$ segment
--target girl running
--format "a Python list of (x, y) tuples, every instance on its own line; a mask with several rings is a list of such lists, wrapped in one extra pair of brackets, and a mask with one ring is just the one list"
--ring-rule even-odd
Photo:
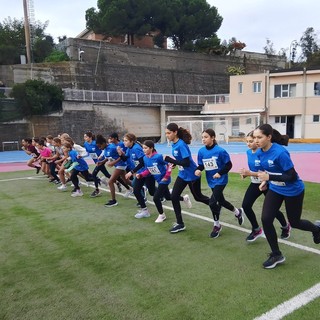
[[(103, 163), (98, 162), (99, 156), (101, 155), (102, 151), (102, 150), (97, 147), (95, 137), (92, 133), (92, 132), (89, 131), (84, 134), (84, 147), (89, 155), (92, 159), (96, 165), (92, 173), (93, 177), (96, 178), (99, 172), (101, 171), (106, 178), (110, 178), (110, 174)], [(99, 187), (99, 179), (95, 179), (95, 186), (95, 190), (92, 192), (91, 197), (97, 197), (101, 195), (101, 193)]]
[[(122, 159), (127, 159), (128, 166), (129, 172), (125, 175), (126, 179), (130, 179), (132, 177), (136, 174), (140, 174), (145, 168), (143, 159), (144, 157), (144, 153), (141, 144), (137, 142), (137, 139), (135, 135), (131, 133), (124, 134), (124, 144), (127, 149), (125, 154), (119, 148), (119, 155), (121, 155)], [(132, 182), (134, 194), (140, 206), (140, 208), (136, 214), (135, 213), (135, 218), (145, 218), (150, 217), (150, 213), (147, 207), (146, 203), (146, 199), (143, 194), (144, 185), (146, 186), (151, 196), (153, 196), (155, 192), (155, 179), (151, 176), (146, 176), (148, 177), (138, 179), (134, 178), (133, 182)]]
[(84, 177), (86, 181), (94, 181), (96, 184), (97, 177), (93, 177), (88, 171), (89, 167), (87, 163), (83, 158), (79, 156), (77, 151), (73, 149), (73, 147), (71, 143), (66, 142), (63, 145), (64, 150), (68, 153), (68, 157), (67, 160), (71, 160), (73, 163), (77, 163), (77, 165), (72, 169), (70, 178), (74, 186), (74, 188), (71, 194), (72, 197), (76, 197), (83, 196), (83, 194), (79, 186), (79, 182), (78, 175), (80, 174)]
[(212, 129), (205, 129), (202, 134), (202, 141), (205, 146), (198, 151), (198, 166), (195, 172), (195, 176), (201, 176), (201, 171), (205, 170), (208, 184), (212, 191), (212, 194), (209, 202), (209, 206), (212, 212), (214, 223), (213, 229), (210, 235), (211, 238), (215, 238), (219, 237), (222, 227), (219, 220), (221, 209), (223, 207), (234, 213), (240, 226), (244, 223), (243, 210), (234, 206), (224, 198), (223, 192), (228, 182), (228, 173), (232, 167), (232, 163), (229, 155), (226, 150), (217, 145), (215, 131)]
[(184, 128), (180, 127), (175, 123), (168, 123), (166, 130), (166, 137), (172, 144), (172, 153), (173, 157), (165, 156), (165, 161), (178, 166), (179, 171), (178, 176), (174, 184), (171, 195), (172, 203), (176, 217), (176, 222), (170, 230), (171, 233), (177, 233), (185, 230), (185, 226), (181, 212), (180, 197), (183, 191), (186, 187), (188, 185), (195, 200), (203, 203), (209, 205), (210, 198), (201, 193), (201, 178), (195, 175), (195, 171), (197, 167), (196, 163), (193, 160), (190, 150), (188, 146), (191, 142), (192, 138), (191, 134)]
[(257, 156), (260, 161), (260, 165), (265, 171), (258, 173), (258, 177), (262, 182), (260, 186), (260, 190), (264, 190), (268, 187), (269, 189), (264, 200), (262, 212), (262, 222), (264, 231), (272, 252), (269, 257), (263, 264), (263, 268), (271, 269), (284, 262), (285, 258), (282, 254), (279, 248), (276, 232), (273, 223), (274, 219), (284, 201), (288, 219), (292, 227), (302, 230), (312, 232), (314, 243), (320, 244), (320, 220), (314, 224), (307, 220), (301, 220), (304, 194), (304, 184), (296, 172), (288, 151), (280, 144), (284, 144), (288, 140), (283, 140), (283, 137), (268, 124), (263, 124), (254, 130), (254, 140), (258, 147)]
[[(171, 181), (172, 166), (163, 160), (163, 156), (156, 151), (152, 140), (146, 140), (143, 144), (143, 150), (145, 155), (143, 159), (145, 167), (145, 170), (139, 174), (135, 174), (137, 179), (142, 179), (150, 175), (158, 182), (158, 186), (154, 195), (153, 200), (159, 213), (158, 217), (155, 221), (156, 223), (160, 223), (166, 220), (166, 216), (163, 209), (162, 203), (162, 199), (171, 200), (171, 194), (168, 187)], [(185, 197), (180, 196), (180, 201), (183, 201), (187, 204), (188, 208), (191, 208), (191, 203), (188, 195), (183, 196)]]
[(36, 170), (37, 175), (41, 169), (41, 167), (38, 163), (37, 165), (37, 159), (39, 156), (40, 155), (38, 151), (34, 145), (32, 145), (32, 139), (28, 138), (24, 138), (26, 139), (22, 139), (22, 150), (24, 150), (27, 154), (31, 156), (31, 158), (27, 161), (27, 165), (32, 168), (35, 168)]
[(109, 178), (108, 184), (110, 189), (111, 199), (105, 205), (105, 207), (111, 207), (119, 205), (116, 199), (115, 187), (114, 184), (117, 183), (121, 183), (130, 193), (130, 189), (129, 182), (125, 178), (126, 169), (127, 165), (126, 162), (121, 160), (118, 154), (117, 150), (117, 146), (122, 147), (122, 144), (119, 142), (118, 144), (112, 143), (108, 144), (106, 139), (101, 135), (97, 135), (96, 142), (97, 147), (101, 150), (104, 150), (101, 154), (98, 159), (97, 165), (101, 166), (102, 165), (107, 164), (107, 166), (112, 167), (114, 166), (114, 170)]
[[(258, 147), (254, 141), (253, 134), (253, 130), (246, 136), (246, 143), (248, 147), (247, 153), (247, 157), (249, 170), (243, 168), (239, 171), (242, 178), (251, 177), (251, 182), (247, 189), (242, 203), (242, 207), (252, 226), (252, 231), (246, 239), (247, 242), (252, 242), (263, 235), (263, 230), (259, 225), (257, 221), (256, 216), (253, 210), (253, 205), (258, 198), (263, 194), (266, 194), (267, 190), (262, 191), (258, 188), (261, 182), (258, 177), (258, 172), (263, 170), (257, 157), (257, 153)], [(279, 210), (275, 217), (280, 222), (282, 231), (281, 232), (281, 239), (288, 239), (290, 236), (290, 232), (291, 228), (290, 223), (287, 222), (282, 212)]]

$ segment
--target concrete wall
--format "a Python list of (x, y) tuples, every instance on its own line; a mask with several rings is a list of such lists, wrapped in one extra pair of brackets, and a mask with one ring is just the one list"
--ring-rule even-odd
[[(63, 88), (70, 88), (107, 91), (150, 92), (191, 94), (224, 94), (229, 92), (229, 77), (226, 72), (228, 65), (245, 65), (247, 73), (255, 73), (276, 68), (285, 68), (285, 60), (276, 56), (258, 55), (249, 52), (231, 56), (218, 56), (206, 54), (183, 52), (174, 50), (152, 49), (143, 49), (131, 46), (110, 44), (105, 42), (81, 39), (74, 39), (70, 38), (59, 44), (66, 51), (73, 61), (61, 63), (48, 63), (28, 65), (0, 66), (0, 79), (10, 86), (14, 83), (20, 83), (32, 78), (41, 78), (49, 82), (57, 83)], [(79, 50), (83, 51), (80, 62)]]

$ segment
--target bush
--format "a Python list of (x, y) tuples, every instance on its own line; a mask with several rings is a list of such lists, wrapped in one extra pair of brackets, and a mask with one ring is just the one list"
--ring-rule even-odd
[(47, 83), (42, 80), (27, 80), (26, 82), (21, 84), (17, 84), (13, 86), (12, 91), (10, 95), (12, 97), (17, 101), (19, 108), (24, 116), (39, 115), (47, 114), (51, 112), (59, 111), (62, 109), (63, 93), (61, 88), (55, 85)]

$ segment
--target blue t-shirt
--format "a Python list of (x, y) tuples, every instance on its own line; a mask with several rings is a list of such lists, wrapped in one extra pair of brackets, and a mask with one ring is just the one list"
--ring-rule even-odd
[[(264, 170), (271, 174), (278, 174), (280, 175), (294, 167), (292, 160), (291, 160), (289, 152), (282, 146), (274, 142), (268, 151), (264, 151), (260, 148), (257, 152), (257, 156), (263, 169)], [(285, 196), (296, 196), (300, 194), (304, 189), (304, 184), (302, 180), (298, 177), (294, 182), (269, 181), (269, 189), (275, 192)]]
[[(122, 142), (117, 143), (119, 144), (111, 143), (104, 149), (104, 157), (110, 159), (108, 160), (113, 161), (119, 158), (119, 155), (117, 151), (117, 148), (119, 145), (124, 152), (126, 151), (126, 148)], [(127, 165), (127, 161), (120, 160), (120, 161), (115, 164), (115, 167), (126, 167)]]
[[(134, 169), (139, 163), (139, 159), (144, 157), (144, 154), (143, 149), (140, 144), (136, 143), (134, 143), (131, 147), (126, 149), (127, 162), (129, 169), (130, 170)], [(143, 167), (136, 172), (139, 173), (140, 173), (146, 169)]]
[(228, 174), (222, 174), (220, 178), (216, 179), (212, 178), (214, 174), (222, 170), (229, 161), (230, 163), (230, 157), (226, 150), (217, 145), (216, 144), (213, 148), (209, 149), (205, 146), (201, 148), (198, 152), (198, 164), (204, 166), (207, 181), (210, 188), (214, 188), (217, 185), (226, 185), (228, 182)]
[(93, 160), (96, 163), (98, 161), (98, 157), (99, 157), (102, 151), (96, 146), (96, 141), (94, 140), (90, 143), (86, 141), (85, 143), (84, 141), (84, 146), (89, 155)]
[(177, 142), (172, 144), (172, 154), (176, 160), (182, 160), (186, 158), (189, 158), (190, 162), (190, 166), (186, 167), (178, 166), (179, 171), (178, 176), (182, 179), (186, 181), (193, 181), (198, 179), (201, 177), (196, 176), (194, 173), (197, 167), (197, 166), (192, 157), (191, 152), (187, 144), (181, 139), (180, 138)]
[(86, 161), (82, 158), (77, 158), (78, 154), (75, 150), (71, 150), (70, 152), (69, 150), (69, 157), (71, 158), (72, 162), (77, 162), (80, 164), (76, 166), (75, 169), (79, 171), (85, 171), (89, 169), (89, 167)]
[(155, 153), (150, 157), (144, 156), (144, 162), (145, 166), (148, 170), (150, 173), (159, 184), (170, 184), (171, 180), (170, 176), (167, 181), (161, 181), (164, 176), (165, 176), (167, 169), (168, 164), (167, 162), (163, 160), (163, 156), (161, 154)]
[[(246, 153), (247, 153), (247, 158), (249, 170), (252, 172), (264, 171), (264, 170), (261, 165), (260, 160), (257, 156), (257, 150), (254, 152), (253, 153), (251, 149), (248, 149)], [(258, 177), (252, 176), (250, 176), (251, 182), (256, 184), (260, 184), (261, 182), (261, 181)]]

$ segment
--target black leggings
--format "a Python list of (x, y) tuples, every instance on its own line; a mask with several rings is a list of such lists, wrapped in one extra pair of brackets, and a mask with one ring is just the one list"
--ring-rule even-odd
[[(101, 171), (105, 177), (110, 178), (111, 176), (107, 169), (106, 169), (105, 165), (101, 165), (99, 166), (97, 165), (94, 169), (92, 173), (92, 176), (95, 178), (96, 178), (98, 173)], [(95, 179), (95, 184), (95, 188), (98, 189), (98, 185), (99, 179)]]
[[(167, 200), (171, 200), (171, 195), (169, 189), (168, 184), (158, 184), (157, 190), (156, 191), (153, 197), (153, 200), (156, 206), (157, 210), (159, 214), (163, 214), (164, 213), (163, 210), (162, 201), (160, 201), (164, 198)], [(184, 200), (182, 196), (180, 196), (180, 201), (182, 201)]]
[[(255, 213), (253, 210), (253, 205), (258, 198), (263, 194), (266, 195), (267, 191), (261, 191), (259, 188), (259, 184), (255, 183), (250, 183), (246, 192), (242, 203), (242, 207), (252, 226), (252, 230), (255, 230), (259, 228), (259, 225), (257, 221)], [(286, 227), (287, 226), (287, 222), (282, 212), (279, 210), (276, 214), (275, 218), (279, 221), (282, 227)]]
[(231, 211), (234, 211), (235, 207), (229, 202), (224, 198), (223, 191), (226, 185), (216, 185), (215, 187), (210, 190), (212, 190), (212, 194), (209, 202), (209, 206), (211, 210), (213, 217), (214, 220), (217, 221), (219, 220), (221, 209), (223, 207)]
[(319, 232), (319, 228), (311, 222), (307, 220), (302, 220), (301, 218), (303, 202), (304, 194), (303, 190), (299, 195), (290, 197), (281, 195), (271, 190), (269, 190), (266, 195), (265, 198), (262, 211), (262, 221), (264, 232), (273, 253), (277, 254), (281, 254), (278, 243), (277, 236), (273, 223), (277, 212), (278, 212), (284, 200), (285, 203), (285, 207), (287, 215), (289, 222), (293, 228), (295, 228), (306, 231), (315, 232), (313, 233)]
[(141, 208), (146, 208), (146, 205), (144, 197), (141, 192), (143, 188), (144, 184), (146, 186), (150, 195), (153, 196), (155, 193), (156, 189), (155, 184), (155, 180), (153, 176), (148, 176), (146, 177), (137, 179), (137, 178), (134, 179), (133, 184), (133, 188), (134, 194)]
[(70, 178), (74, 186), (74, 190), (78, 190), (80, 189), (79, 184), (78, 174), (81, 174), (87, 182), (88, 181), (93, 181), (96, 183), (97, 180), (99, 180), (95, 175), (95, 177), (87, 170), (83, 171), (79, 171), (75, 169), (74, 168), (71, 172), (71, 176)]
[(200, 178), (192, 181), (186, 181), (181, 178), (178, 176), (174, 184), (171, 196), (173, 206), (176, 217), (177, 223), (179, 224), (183, 224), (183, 221), (181, 212), (180, 197), (183, 191), (187, 185), (188, 185), (193, 196), (196, 201), (201, 202), (209, 206), (209, 202), (210, 198), (206, 196), (201, 193), (201, 180)]

